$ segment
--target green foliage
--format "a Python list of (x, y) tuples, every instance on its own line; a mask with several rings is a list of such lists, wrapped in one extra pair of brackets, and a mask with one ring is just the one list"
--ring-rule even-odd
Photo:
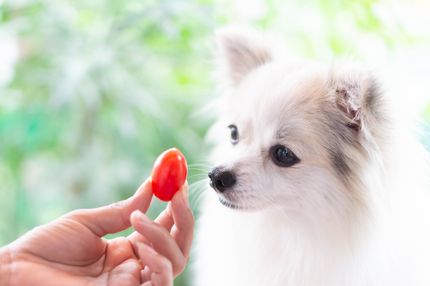
[[(131, 0), (127, 1), (113, 0), (72, 1), (23, 0), (0, 3), (0, 53), (2, 53), (2, 38), (6, 38), (19, 52), (18, 60), (9, 62), (12, 78), (0, 82), (0, 244), (8, 243), (32, 227), (50, 220), (72, 209), (102, 205), (130, 196), (142, 180), (149, 175), (153, 161), (160, 152), (169, 147), (176, 146), (183, 150), (191, 165), (190, 183), (205, 177), (206, 145), (203, 137), (211, 121), (197, 113), (214, 95), (211, 74), (212, 37), (214, 28), (233, 22), (276, 31), (285, 36), (291, 50), (300, 55), (328, 60), (337, 55), (360, 55), (363, 51), (354, 39), (370, 38), (388, 50), (400, 45), (406, 46), (430, 40), (421, 35), (404, 29), (400, 20), (395, 17), (390, 23), (380, 13), (381, 9), (389, 5), (388, 1), (294, 0), (240, 1), (214, 0)], [(149, 214), (154, 217), (164, 205), (156, 202)], [(177, 280), (178, 285), (186, 285), (185, 276)], [(430, 106), (425, 117), (430, 118)]]

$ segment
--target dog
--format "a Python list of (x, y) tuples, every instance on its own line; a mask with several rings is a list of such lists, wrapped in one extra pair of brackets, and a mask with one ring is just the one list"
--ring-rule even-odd
[(390, 98), (381, 88), (376, 75), (354, 63), (342, 62), (332, 65), (294, 59), (283, 51), (283, 47), (258, 32), (234, 28), (224, 28), (217, 33), (217, 72), (223, 94), (217, 106), (218, 119), (210, 133), (216, 145), (213, 155), (214, 168), (209, 173), (209, 181), (213, 190), (205, 193), (200, 211), (193, 266), (194, 280), (196, 286), (262, 286), (333, 286), (430, 285), (429, 214), (427, 153), (415, 139), (397, 128), (395, 114), (390, 113)]

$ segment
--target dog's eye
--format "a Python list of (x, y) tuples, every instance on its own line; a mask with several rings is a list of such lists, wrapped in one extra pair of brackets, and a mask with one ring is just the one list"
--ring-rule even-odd
[(270, 148), (270, 155), (273, 162), (277, 165), (281, 167), (289, 167), (299, 162), (300, 160), (291, 150), (286, 147), (282, 145), (276, 145)]
[(238, 143), (239, 139), (239, 135), (238, 130), (236, 125), (234, 125), (232, 124), (227, 127), (230, 129), (231, 143), (234, 145)]

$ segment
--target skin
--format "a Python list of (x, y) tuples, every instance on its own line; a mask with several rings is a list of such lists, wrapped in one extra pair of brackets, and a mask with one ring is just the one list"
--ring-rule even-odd
[[(11, 244), (0, 249), (0, 286), (31, 285), (113, 285), (132, 286), (136, 285), (153, 286), (173, 286), (173, 279), (183, 271), (188, 260), (193, 237), (194, 219), (188, 203), (188, 189), (187, 182), (175, 195), (164, 211), (153, 222), (144, 214), (149, 207), (152, 197), (151, 182), (148, 178), (131, 198), (111, 205), (98, 208), (73, 211), (50, 223), (35, 228)], [(103, 236), (109, 233), (116, 233), (131, 226), (136, 230), (129, 236), (106, 240)]]

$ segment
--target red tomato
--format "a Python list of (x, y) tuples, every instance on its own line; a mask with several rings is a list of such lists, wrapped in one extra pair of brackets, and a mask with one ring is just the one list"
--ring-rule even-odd
[(152, 190), (154, 194), (158, 198), (163, 201), (170, 201), (173, 197), (176, 192), (180, 189), (185, 182), (187, 174), (187, 164), (186, 160), (184, 156), (179, 150), (175, 148), (171, 148), (162, 153), (157, 159), (154, 164), (152, 172)]

